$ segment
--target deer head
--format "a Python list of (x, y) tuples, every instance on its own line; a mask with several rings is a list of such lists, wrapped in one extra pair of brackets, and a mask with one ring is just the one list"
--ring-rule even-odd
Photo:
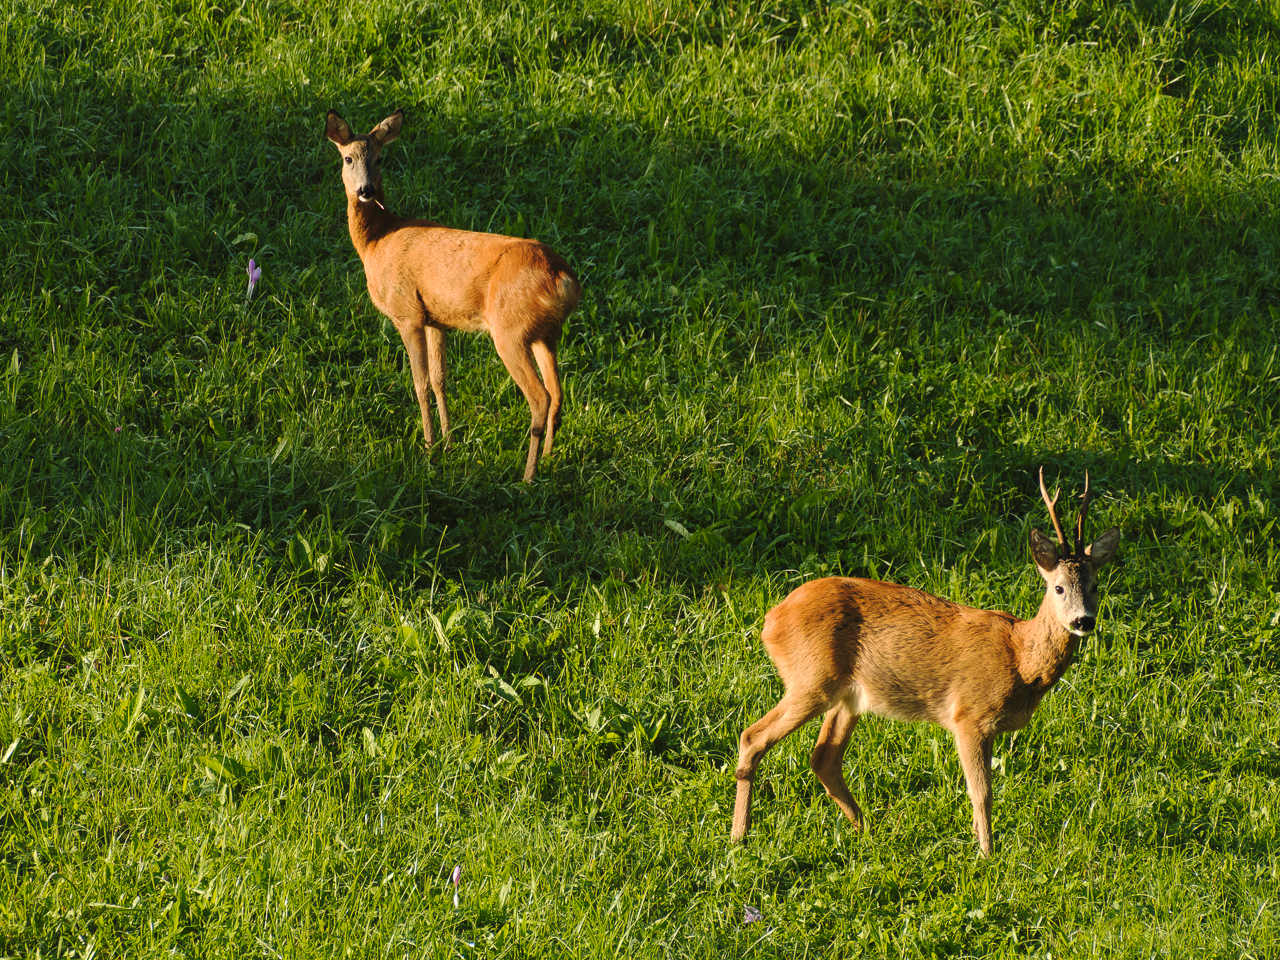
[(1090, 500), (1089, 479), (1086, 471), (1085, 488), (1077, 521), (1074, 553), (1069, 549), (1056, 509), (1059, 491), (1050, 500), (1040, 468), (1040, 490), (1049, 512), (1058, 540), (1057, 546), (1036, 528), (1031, 531), (1030, 540), (1033, 557), (1040, 573), (1047, 585), (1046, 597), (1051, 602), (1058, 621), (1064, 628), (1077, 637), (1086, 636), (1095, 627), (1097, 607), (1097, 571), (1113, 558), (1119, 543), (1119, 528), (1114, 526), (1086, 547), (1084, 543), (1084, 526)]
[(381, 154), (384, 148), (398, 137), (403, 121), (403, 110), (398, 110), (379, 124), (366, 136), (353, 136), (347, 123), (335, 111), (329, 110), (326, 120), (326, 136), (338, 149), (343, 158), (343, 181), (347, 196), (365, 203), (375, 199), (381, 184)]

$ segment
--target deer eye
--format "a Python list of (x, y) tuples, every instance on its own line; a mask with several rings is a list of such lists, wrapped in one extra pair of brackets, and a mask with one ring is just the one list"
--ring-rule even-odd
[(352, 165), (353, 161), (352, 157), (348, 156), (344, 156), (344, 160), (347, 165)]
[(1055, 590), (1056, 594), (1061, 595), (1064, 593), (1064, 588), (1060, 585), (1055, 585)]

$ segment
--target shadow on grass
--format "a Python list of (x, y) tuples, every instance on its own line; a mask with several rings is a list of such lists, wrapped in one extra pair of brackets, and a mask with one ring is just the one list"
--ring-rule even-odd
[[(279, 450), (262, 417), (244, 416), (245, 436), (222, 439), (210, 410), (196, 406), (169, 420), (156, 411), (184, 404), (184, 377), (197, 377), (212, 345), (249, 340), (248, 317), (157, 321), (145, 302), (167, 283), (207, 289), (245, 253), (226, 238), (246, 225), (233, 211), (255, 207), (286, 298), (307, 287), (318, 263), (348, 274), (367, 316), (343, 226), (337, 163), (320, 135), (325, 104), (303, 94), (270, 112), (233, 99), (209, 105), (222, 119), (219, 136), (192, 151), (192, 120), (170, 106), (110, 95), (86, 80), (75, 103), (55, 103), (75, 122), (53, 134), (62, 167), (87, 172), (76, 182), (41, 158), (19, 183), (29, 201), (58, 216), (55, 235), (78, 243), (50, 247), (46, 224), (20, 221), (11, 232), (10, 264), (33, 263), (46, 288), (11, 300), (22, 320), (3, 331), (3, 347), (39, 371), (49, 331), (38, 318), (74, 311), (84, 289), (115, 293), (98, 330), (75, 330), (82, 352), (114, 325), (134, 342), (115, 347), (143, 360), (162, 351), (174, 357), (172, 377), (154, 371), (139, 380), (144, 394), (120, 411), (150, 436), (112, 438), (93, 383), (81, 383), (56, 413), (39, 410), (5, 427), (8, 549), (56, 555), (141, 550), (241, 525), (264, 536), (264, 552), (291, 576), (328, 562), (354, 571), (372, 563), (405, 589), (444, 579), (472, 583), (515, 577), (560, 591), (575, 583), (678, 583), (695, 592), (768, 569), (878, 574), (906, 563), (929, 537), (911, 518), (954, 511), (976, 479), (988, 504), (947, 527), (963, 544), (965, 523), (1019, 526), (1038, 510), (1033, 471), (1046, 462), (1075, 477), (1089, 466), (1102, 487), (1159, 485), (1199, 499), (1272, 486), (1269, 476), (1168, 459), (1124, 464), (1112, 455), (1010, 445), (999, 428), (1061, 390), (1054, 382), (1012, 384), (979, 402), (959, 443), (942, 440), (956, 425), (935, 414), (926, 374), (944, 385), (964, 347), (1009, 335), (1028, 356), (1089, 339), (1081, 329), (1054, 331), (1052, 317), (1108, 323), (1144, 340), (1183, 343), (1205, 334), (1232, 335), (1241, 310), (1278, 302), (1275, 277), (1252, 252), (1260, 230), (1274, 231), (1275, 215), (1252, 209), (1235, 221), (1187, 214), (1161, 200), (1081, 179), (1024, 191), (936, 178), (893, 179), (893, 157), (872, 155), (864, 165), (803, 163), (779, 154), (603, 127), (581, 110), (505, 141), (482, 129), (485, 120), (432, 117), (398, 143), (389, 177), (393, 208), (407, 215), (441, 216), (421, 196), (464, 194), (461, 213), (527, 224), (580, 264), (593, 304), (570, 321), (567, 381), (597, 379), (593, 401), (624, 408), (644, 391), (610, 343), (630, 336), (648, 357), (678, 350), (640, 437), (665, 455), (666, 466), (637, 467), (635, 426), (575, 433), (575, 409), (567, 409), (568, 440), (532, 489), (507, 483), (516, 468), (462, 466), (465, 449), (430, 467), (412, 432), (396, 436), (414, 402), (398, 376), (388, 374), (376, 416), (385, 449), (379, 462), (343, 451)], [(696, 430), (674, 440), (661, 434), (683, 383), (768, 365), (797, 347), (819, 354), (834, 327), (868, 359), (816, 385), (809, 403), (873, 403), (899, 381), (896, 421), (853, 428), (831, 417), (831, 433), (786, 450), (734, 423), (743, 468), (730, 493), (708, 474)], [(351, 319), (280, 322), (279, 340), (300, 362), (338, 369), (373, 360)], [(136, 157), (178, 153), (166, 170), (167, 193), (92, 173), (125, 143)], [(697, 323), (720, 317), (720, 351), (699, 356)], [(341, 326), (344, 348), (319, 356), (320, 322)], [(116, 191), (117, 218), (90, 216), (96, 191)], [(856, 487), (909, 490), (900, 506), (862, 497)], [(46, 105), (32, 91), (14, 90), (11, 102), (24, 110)], [(1204, 286), (1186, 280), (1220, 267), (1225, 256), (1232, 270)], [(25, 517), (46, 516), (41, 534), (19, 533)], [(42, 398), (28, 380), (14, 394), (33, 406)], [(203, 396), (240, 389), (233, 378), (204, 388)], [(582, 199), (569, 213), (552, 203), (565, 195)], [(767, 302), (786, 297), (798, 306), (790, 312)], [(250, 175), (227, 175), (232, 156)], [(251, 349), (271, 352), (268, 334)]]

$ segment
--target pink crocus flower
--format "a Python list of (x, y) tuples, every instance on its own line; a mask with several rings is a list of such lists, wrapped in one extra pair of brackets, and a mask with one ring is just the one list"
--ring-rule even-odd
[(247, 273), (249, 278), (246, 299), (251, 298), (256, 284), (261, 277), (262, 271), (256, 264), (252, 258), (248, 263)]
[(746, 905), (744, 912), (744, 925), (756, 922), (763, 918), (760, 910), (752, 905)]
[(458, 889), (462, 872), (462, 866), (459, 864), (455, 866), (451, 875), (451, 882), (454, 888), (453, 897), (453, 905), (455, 910), (459, 908), (459, 894)]

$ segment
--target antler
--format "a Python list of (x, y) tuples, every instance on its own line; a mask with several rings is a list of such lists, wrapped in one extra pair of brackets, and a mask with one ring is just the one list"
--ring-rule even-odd
[(1084, 538), (1083, 532), (1091, 497), (1088, 471), (1086, 469), (1085, 478), (1085, 487), (1082, 497), (1082, 502), (1078, 518), (1076, 531), (1075, 552), (1078, 557), (1083, 557)]
[(1061, 490), (1056, 491), (1051, 501), (1043, 477), (1043, 466), (1039, 473), (1039, 484), (1043, 499), (1046, 504), (1060, 545), (1065, 549), (1068, 544), (1055, 508)]

